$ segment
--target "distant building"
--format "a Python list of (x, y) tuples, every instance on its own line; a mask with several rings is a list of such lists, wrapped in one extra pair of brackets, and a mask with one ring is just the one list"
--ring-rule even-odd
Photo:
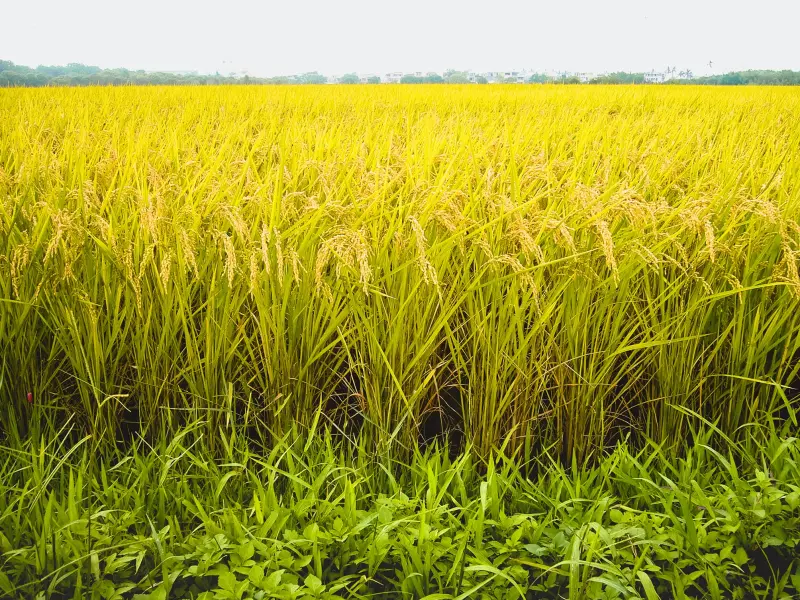
[(480, 73), (469, 71), (467, 74), (467, 78), (470, 82), (475, 83), (481, 78), (485, 78), (488, 83), (526, 83), (532, 74), (527, 71), (491, 71)]
[(399, 83), (403, 76), (403, 72), (392, 72), (387, 74), (382, 78), (382, 82), (387, 83)]
[(652, 71), (648, 73), (644, 73), (644, 83), (664, 83), (667, 77), (665, 73)]

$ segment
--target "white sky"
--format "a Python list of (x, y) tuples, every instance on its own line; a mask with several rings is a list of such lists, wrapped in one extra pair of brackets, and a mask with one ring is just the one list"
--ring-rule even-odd
[(800, 69), (800, 0), (495, 0), (480, 2), (472, 0), (225, 0), (212, 3), (204, 0), (0, 0), (0, 58), (29, 66), (78, 62), (100, 66), (150, 70), (247, 71), (254, 75), (267, 76), (317, 70), (327, 74), (456, 69), (497, 70), (526, 68), (597, 72), (621, 70), (635, 71), (691, 68), (696, 74), (753, 68)]

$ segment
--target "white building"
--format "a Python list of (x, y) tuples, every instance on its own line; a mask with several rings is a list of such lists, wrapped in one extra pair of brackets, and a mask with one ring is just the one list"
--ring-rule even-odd
[(644, 83), (664, 83), (666, 79), (666, 73), (657, 72), (653, 71), (644, 74)]
[(505, 82), (509, 82), (524, 83), (524, 77), (522, 73), (518, 71), (504, 71), (503, 74), (503, 78)]
[(382, 82), (387, 83), (399, 83), (403, 76), (403, 72), (392, 72), (387, 74), (382, 78)]

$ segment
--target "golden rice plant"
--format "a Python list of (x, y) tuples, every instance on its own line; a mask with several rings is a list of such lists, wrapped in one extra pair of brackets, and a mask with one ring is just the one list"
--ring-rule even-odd
[(330, 428), (343, 436), (368, 435), (380, 449), (406, 449), (441, 432), (464, 438), (481, 454), (499, 446), (585, 455), (637, 432), (678, 447), (686, 437), (687, 415), (698, 414), (730, 435), (766, 416), (793, 418), (800, 370), (800, 127), (800, 93), (792, 89), (725, 89), (684, 87), (438, 86), (328, 87), (0, 89), (0, 425), (27, 429), (43, 414), (75, 415), (95, 437), (112, 440), (130, 430), (145, 434), (204, 417), (213, 431), (250, 415), (277, 436), (292, 424)]

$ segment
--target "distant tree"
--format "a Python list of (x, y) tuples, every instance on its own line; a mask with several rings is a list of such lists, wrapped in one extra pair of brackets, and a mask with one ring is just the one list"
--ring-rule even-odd
[(621, 84), (644, 83), (644, 73), (615, 72), (596, 77), (590, 81), (591, 83), (602, 84)]
[(414, 84), (423, 83), (424, 78), (409, 74), (405, 74), (400, 78), (400, 83), (407, 84)]
[(425, 83), (445, 83), (443, 78), (440, 74), (429, 72), (423, 79)]
[(296, 79), (297, 83), (306, 84), (323, 84), (327, 82), (327, 78), (323, 75), (317, 72), (309, 72), (298, 76)]
[(367, 83), (370, 84), (377, 84), (381, 83), (381, 80), (379, 76), (371, 76), (367, 78)]
[(528, 83), (546, 83), (552, 79), (545, 74), (535, 73), (528, 78)]
[(360, 83), (360, 79), (357, 74), (353, 73), (349, 73), (344, 75), (340, 78), (339, 83), (346, 84), (356, 84)]
[(469, 78), (467, 74), (463, 72), (451, 71), (447, 71), (444, 76), (445, 83), (460, 84), (469, 83)]
[(481, 84), (488, 84), (488, 80), (486, 77), (482, 76), (477, 76), (476, 79), (476, 83)]
[(720, 82), (723, 85), (742, 85), (745, 83), (745, 79), (741, 73), (728, 73), (723, 75)]

